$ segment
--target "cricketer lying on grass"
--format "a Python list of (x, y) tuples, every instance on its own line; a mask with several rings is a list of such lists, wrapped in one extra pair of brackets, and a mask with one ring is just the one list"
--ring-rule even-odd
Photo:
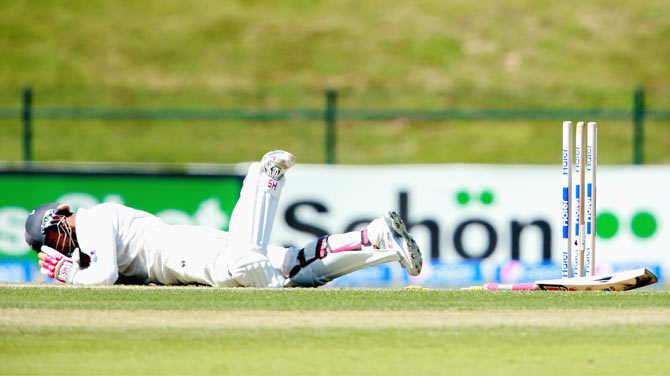
[(142, 283), (171, 284), (201, 284), (223, 287), (246, 286), (253, 287), (320, 286), (338, 277), (369, 266), (398, 261), (412, 275), (418, 275), (422, 267), (422, 258), (419, 248), (397, 213), (391, 211), (369, 223), (362, 231), (323, 236), (299, 249), (270, 246), (268, 244), (281, 192), (286, 180), (284, 173), (295, 164), (295, 157), (286, 151), (274, 151), (266, 154), (261, 161), (252, 164), (244, 181), (238, 201), (231, 216), (229, 232), (198, 226), (168, 225), (152, 214), (117, 204), (106, 203), (72, 213), (67, 205), (54, 203), (43, 204), (31, 212), (26, 221), (26, 241), (39, 255), (42, 273), (63, 282), (81, 284), (111, 284), (129, 277)]

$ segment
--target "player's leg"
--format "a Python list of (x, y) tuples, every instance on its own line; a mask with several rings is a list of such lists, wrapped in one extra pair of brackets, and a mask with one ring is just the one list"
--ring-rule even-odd
[(168, 285), (181, 284), (201, 284), (219, 287), (234, 287), (240, 284), (230, 275), (226, 258), (227, 234), (222, 231), (208, 227), (173, 225), (165, 228), (165, 233), (161, 238), (165, 242), (158, 259), (153, 262), (150, 269), (150, 277), (155, 282)]
[(226, 259), (227, 271), (231, 277), (244, 286), (253, 287), (283, 287), (285, 283), (284, 279), (272, 266), (266, 255), (267, 246), (270, 236), (281, 192), (285, 181), (284, 174), (295, 162), (295, 157), (290, 153), (283, 151), (274, 151), (266, 154), (260, 162), (252, 164), (244, 181), (240, 196), (231, 216)]
[(290, 278), (290, 285), (315, 287), (322, 285), (338, 277), (367, 267), (389, 262), (399, 261), (404, 268), (412, 275), (418, 275), (422, 265), (421, 254), (416, 243), (406, 230), (402, 221), (395, 212), (390, 212), (385, 216), (374, 220), (362, 231), (358, 231), (321, 237), (317, 241), (309, 243), (303, 249), (268, 247), (268, 255), (274, 267), (278, 269), (286, 278)]
[(228, 250), (234, 252), (243, 252), (250, 251), (265, 253), (275, 217), (280, 195), (285, 182), (284, 174), (295, 162), (295, 157), (290, 153), (283, 151), (274, 151), (266, 154), (260, 163), (253, 163), (249, 169), (241, 190), (240, 197), (232, 213), (229, 227)]

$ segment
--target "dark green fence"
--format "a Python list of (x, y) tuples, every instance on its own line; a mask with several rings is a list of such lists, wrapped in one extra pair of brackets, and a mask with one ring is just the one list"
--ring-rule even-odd
[(384, 121), (399, 119), (442, 122), (451, 120), (468, 121), (540, 120), (557, 121), (572, 119), (631, 120), (633, 127), (633, 164), (644, 164), (644, 120), (670, 120), (670, 110), (653, 110), (645, 108), (645, 94), (642, 87), (636, 88), (633, 94), (632, 106), (630, 110), (624, 109), (494, 109), (470, 110), (449, 109), (439, 110), (376, 110), (337, 108), (337, 91), (327, 90), (325, 94), (325, 109), (250, 110), (238, 109), (177, 109), (171, 108), (153, 109), (105, 108), (55, 108), (33, 107), (32, 88), (26, 87), (23, 92), (23, 108), (0, 108), (0, 118), (21, 118), (23, 125), (23, 159), (27, 162), (32, 161), (32, 119), (109, 120), (216, 120), (259, 121), (323, 121), (325, 125), (325, 162), (332, 164), (336, 163), (335, 147), (336, 143), (336, 124), (338, 119), (358, 121)]

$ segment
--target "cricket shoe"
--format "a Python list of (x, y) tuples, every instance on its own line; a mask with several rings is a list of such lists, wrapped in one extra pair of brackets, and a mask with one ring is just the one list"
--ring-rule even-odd
[(274, 180), (280, 180), (284, 176), (285, 172), (295, 164), (295, 156), (288, 152), (280, 150), (277, 150), (266, 153), (261, 160), (265, 173)]
[(408, 232), (404, 223), (398, 214), (394, 211), (388, 211), (384, 217), (376, 219), (368, 225), (368, 233), (374, 245), (382, 249), (395, 250), (400, 257), (399, 262), (408, 273), (412, 276), (416, 276), (421, 272), (422, 266), (422, 256), (419, 248), (416, 242)]

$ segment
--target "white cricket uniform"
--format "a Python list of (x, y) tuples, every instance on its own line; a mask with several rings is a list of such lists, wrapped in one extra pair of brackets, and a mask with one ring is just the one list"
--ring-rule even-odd
[(168, 225), (150, 213), (116, 204), (107, 203), (98, 205), (90, 209), (81, 209), (77, 210), (76, 225), (77, 236), (81, 252), (91, 256), (91, 265), (74, 275), (73, 283), (86, 284), (113, 284), (122, 275), (153, 283), (164, 284), (190, 284), (197, 283), (215, 286), (234, 286), (238, 283), (229, 276), (226, 261), (227, 233), (216, 229), (194, 226)]
[(166, 224), (152, 214), (117, 204), (107, 203), (77, 211), (75, 223), (77, 237), (81, 252), (90, 256), (91, 262), (89, 266), (76, 272), (70, 282), (78, 284), (112, 284), (122, 275), (143, 281), (169, 285), (198, 283), (219, 287), (232, 287), (241, 285), (233, 276), (237, 260), (246, 257), (248, 252), (256, 252), (266, 256), (274, 268), (286, 279), (289, 286), (320, 286), (335, 278), (369, 266), (401, 260), (397, 250), (379, 248), (385, 238), (391, 234), (382, 217), (374, 221), (365, 230), (321, 237), (299, 249), (267, 246), (285, 178), (275, 181), (266, 175), (260, 163), (255, 163), (250, 166), (237, 203), (232, 214), (228, 233), (207, 227), (172, 225)]
[(260, 163), (253, 163), (244, 182), (240, 197), (231, 216), (230, 233), (206, 227), (174, 225), (168, 225), (152, 214), (117, 204), (108, 203), (97, 205), (92, 208), (78, 210), (75, 224), (77, 237), (81, 252), (90, 256), (91, 262), (88, 267), (80, 270), (73, 276), (72, 284), (112, 284), (122, 275), (149, 282), (161, 284), (204, 284), (221, 287), (238, 286), (238, 282), (231, 277), (228, 267), (229, 258), (250, 251), (266, 254), (268, 242), (281, 190), (284, 184), (284, 179), (276, 181), (266, 176)]

